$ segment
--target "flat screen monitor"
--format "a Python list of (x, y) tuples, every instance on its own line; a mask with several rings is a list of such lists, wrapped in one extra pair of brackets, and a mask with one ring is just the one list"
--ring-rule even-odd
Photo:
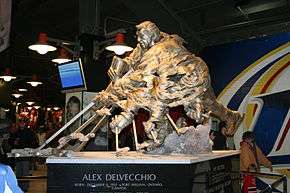
[(76, 60), (60, 64), (57, 66), (60, 79), (61, 83), (62, 91), (64, 93), (75, 92), (82, 91), (86, 90), (86, 84), (81, 61), (80, 59), (78, 60)]

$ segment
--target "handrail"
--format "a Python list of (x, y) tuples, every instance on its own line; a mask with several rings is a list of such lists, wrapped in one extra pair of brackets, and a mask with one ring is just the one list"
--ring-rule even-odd
[(283, 175), (279, 174), (268, 173), (256, 172), (247, 172), (241, 171), (240, 174), (249, 175), (261, 177), (266, 177), (271, 178), (269, 177), (278, 178), (283, 177)]

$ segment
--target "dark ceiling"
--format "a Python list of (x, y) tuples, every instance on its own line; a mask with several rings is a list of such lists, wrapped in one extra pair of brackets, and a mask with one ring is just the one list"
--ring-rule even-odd
[[(14, 74), (18, 75), (29, 76), (36, 73), (45, 83), (43, 86), (35, 89), (32, 93), (47, 104), (52, 103), (63, 103), (63, 95), (61, 95), (55, 65), (50, 61), (57, 53), (41, 55), (27, 49), (28, 46), (36, 41), (37, 34), (40, 32), (45, 32), (51, 37), (73, 41), (75, 41), (80, 34), (84, 33), (103, 35), (105, 31), (110, 32), (124, 27), (128, 32), (127, 38), (130, 44), (134, 44), (134, 25), (145, 20), (153, 20), (163, 32), (180, 34), (187, 42), (187, 47), (191, 50), (195, 52), (202, 49), (202, 47), (245, 39), (268, 35), (276, 33), (289, 31), (290, 13), (289, 4), (289, 0), (177, 0), (91, 0), (13, 0), (12, 14), (11, 43), (9, 48), (0, 54), (1, 64), (1, 71), (7, 66), (11, 67)], [(13, 86), (18, 87), (21, 81)]]

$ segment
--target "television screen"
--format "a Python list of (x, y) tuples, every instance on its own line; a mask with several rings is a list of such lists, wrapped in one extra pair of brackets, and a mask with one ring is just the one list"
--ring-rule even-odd
[(62, 92), (74, 92), (86, 90), (86, 84), (83, 72), (82, 65), (80, 60), (74, 60), (76, 61), (72, 61), (60, 64), (56, 67), (58, 67), (58, 71), (60, 78), (62, 90)]

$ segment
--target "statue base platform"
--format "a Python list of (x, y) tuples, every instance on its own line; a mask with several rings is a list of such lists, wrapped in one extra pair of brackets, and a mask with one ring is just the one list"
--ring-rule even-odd
[(199, 154), (191, 156), (185, 155), (152, 155), (135, 152), (128, 152), (121, 155), (117, 156), (115, 152), (78, 152), (73, 154), (72, 157), (51, 157), (47, 159), (48, 173), (47, 192), (50, 193), (199, 193), (204, 192), (211, 193), (220, 192), (231, 193), (240, 191), (239, 178), (239, 151), (214, 151), (211, 153)]

